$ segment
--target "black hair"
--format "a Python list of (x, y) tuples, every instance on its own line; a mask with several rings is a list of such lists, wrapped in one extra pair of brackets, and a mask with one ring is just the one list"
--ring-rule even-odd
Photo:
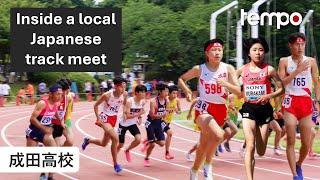
[(174, 91), (178, 91), (178, 87), (176, 85), (172, 85), (168, 87), (169, 91), (169, 93), (172, 93)]
[(147, 90), (146, 86), (142, 85), (137, 85), (135, 88), (135, 93), (143, 92), (147, 92)]
[(156, 86), (156, 90), (158, 90), (160, 92), (166, 89), (167, 88), (169, 87), (165, 84), (163, 83), (158, 83)]
[(69, 84), (68, 83), (65, 79), (60, 79), (57, 81), (57, 85), (58, 83), (61, 87), (63, 91), (64, 91), (70, 88)]
[(122, 82), (126, 82), (126, 80), (121, 77), (117, 76), (119, 77), (115, 77), (113, 80), (114, 85), (118, 85), (124, 83)]
[(218, 43), (222, 45), (223, 47), (224, 45), (224, 44), (222, 40), (217, 38), (216, 39), (212, 39), (205, 42), (203, 48), (204, 46), (204, 53), (206, 51), (207, 47), (211, 44)]
[(288, 37), (288, 42), (291, 44), (295, 42), (298, 38), (301, 38), (305, 41), (306, 38), (304, 34), (299, 32), (297, 32), (290, 34)]
[[(266, 38), (260, 37), (258, 38), (250, 38), (246, 40), (244, 40), (243, 47), (243, 49), (247, 56), (249, 54), (250, 50), (250, 49), (254, 44), (258, 43), (262, 45), (264, 49), (264, 52), (267, 53), (269, 52), (269, 48), (268, 44), (265, 39)], [(250, 57), (249, 58), (250, 60)]]
[(49, 92), (52, 93), (54, 93), (58, 91), (58, 89), (61, 89), (62, 88), (60, 84), (57, 83), (53, 85), (49, 88)]

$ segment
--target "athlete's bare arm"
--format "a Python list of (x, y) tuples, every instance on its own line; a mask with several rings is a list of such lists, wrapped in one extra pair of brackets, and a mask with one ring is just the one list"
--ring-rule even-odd
[(181, 76), (179, 77), (178, 82), (178, 86), (183, 90), (186, 95), (187, 101), (191, 102), (192, 95), (192, 91), (190, 90), (186, 84), (187, 83), (185, 82), (189, 80), (200, 76), (200, 67), (201, 66), (197, 65), (195, 66), (191, 69), (185, 73)]
[(42, 100), (37, 103), (35, 108), (31, 115), (30, 119), (30, 123), (36, 127), (37, 128), (41, 130), (44, 134), (48, 134), (52, 133), (52, 129), (45, 126), (40, 123), (37, 119), (37, 118), (40, 114), (43, 109), (45, 109), (45, 102)]
[(279, 64), (279, 76), (282, 81), (284, 86), (288, 85), (295, 77), (296, 75), (305, 70), (309, 68), (310, 66), (310, 61), (308, 60), (301, 62), (297, 65), (297, 67), (294, 71), (289, 74), (288, 75), (286, 68), (287, 70), (288, 62), (288, 58), (281, 58)]
[(238, 96), (242, 94), (241, 93), (240, 87), (238, 81), (236, 77), (236, 72), (233, 66), (232, 66), (228, 64), (227, 66), (228, 74), (228, 81), (218, 80), (217, 81), (218, 84), (228, 89), (228, 91), (229, 91), (234, 94)]
[(240, 68), (236, 70), (235, 74), (237, 79), (240, 79), (238, 78), (242, 75), (243, 67), (245, 66), (240, 67)]
[(108, 102), (109, 98), (110, 98), (110, 94), (113, 92), (111, 91), (104, 93), (96, 102), (94, 105), (94, 111), (98, 122), (99, 118), (99, 115), (98, 108), (100, 104), (104, 102)]
[(150, 103), (150, 109), (149, 114), (152, 119), (160, 119), (164, 117), (165, 117), (165, 112), (164, 115), (157, 115), (155, 111), (155, 109), (156, 103), (154, 99), (152, 99)]
[(128, 97), (128, 92), (126, 91), (124, 91), (123, 96), (124, 98), (123, 105), (125, 105), (127, 101)]
[[(320, 97), (319, 76), (319, 70), (317, 64), (316, 59), (312, 58), (310, 58), (311, 60), (311, 73), (314, 87), (316, 99), (319, 103)], [(318, 110), (319, 112), (319, 104), (318, 102), (316, 106)]]
[(181, 112), (181, 108), (180, 101), (177, 97), (177, 104), (176, 113), (180, 114)]
[(190, 120), (192, 116), (191, 114), (193, 109), (195, 105), (198, 100), (199, 99), (194, 99), (191, 104), (189, 110), (187, 117), (188, 120)]
[(280, 79), (278, 74), (275, 69), (271, 66), (269, 66), (268, 69), (268, 75), (275, 83), (277, 87), (277, 89), (273, 92), (272, 93), (261, 96), (257, 102), (259, 103), (260, 102), (266, 102), (270, 100), (272, 98), (274, 98), (284, 93), (284, 88), (281, 80)]

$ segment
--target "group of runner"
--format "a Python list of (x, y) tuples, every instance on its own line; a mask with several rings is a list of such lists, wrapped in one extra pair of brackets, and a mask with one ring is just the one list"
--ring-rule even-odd
[[(178, 84), (185, 94), (188, 101), (192, 102), (188, 116), (191, 120), (191, 108), (195, 109), (194, 121), (200, 132), (199, 142), (187, 153), (187, 159), (191, 159), (190, 154), (196, 150), (196, 155), (193, 166), (190, 170), (190, 180), (198, 179), (198, 173), (203, 163), (204, 178), (208, 180), (212, 179), (212, 160), (218, 146), (222, 143), (227, 151), (230, 151), (229, 140), (237, 133), (238, 129), (231, 119), (238, 113), (232, 99), (236, 96), (245, 98), (240, 112), (242, 116), (243, 130), (245, 138), (245, 150), (244, 161), (247, 179), (253, 179), (255, 160), (254, 156), (255, 148), (260, 156), (264, 155), (266, 151), (268, 138), (270, 134), (270, 128), (279, 133), (276, 137), (278, 142), (282, 136), (282, 129), (279, 130), (280, 119), (284, 119), (284, 124), (287, 134), (287, 146), (286, 151), (289, 164), (294, 179), (303, 179), (302, 164), (307, 155), (310, 151), (311, 145), (313, 121), (311, 120), (313, 111), (319, 112), (319, 104), (320, 96), (318, 78), (319, 74), (317, 64), (314, 58), (304, 56), (305, 36), (299, 32), (289, 35), (288, 44), (292, 55), (280, 59), (278, 70), (266, 63), (265, 54), (269, 51), (269, 47), (264, 38), (252, 38), (245, 41), (244, 48), (249, 62), (237, 70), (232, 65), (222, 62), (224, 42), (219, 39), (212, 39), (204, 44), (204, 51), (206, 58), (206, 63), (194, 67), (178, 78)], [(150, 166), (150, 156), (157, 143), (160, 147), (165, 146), (164, 157), (168, 160), (175, 158), (170, 152), (170, 145), (173, 134), (170, 124), (174, 114), (181, 112), (180, 102), (178, 98), (178, 87), (174, 85), (168, 86), (162, 83), (158, 84), (156, 88), (159, 94), (148, 103), (145, 97), (147, 88), (141, 84), (135, 87), (134, 96), (130, 98), (126, 90), (126, 80), (117, 76), (113, 81), (114, 88), (101, 95), (94, 105), (95, 125), (99, 126), (104, 132), (101, 139), (96, 139), (85, 137), (82, 144), (83, 151), (89, 144), (93, 144), (104, 147), (111, 141), (111, 152), (115, 172), (120, 172), (122, 168), (117, 159), (118, 154), (123, 148), (127, 162), (132, 162), (130, 151), (135, 148), (142, 142), (143, 146), (141, 151), (146, 153), (144, 160), (144, 166)], [(57, 83), (49, 88), (49, 95), (47, 99), (43, 99), (38, 102), (30, 118), (30, 125), (27, 131), (27, 146), (37, 146), (40, 141), (46, 146), (73, 146), (73, 135), (71, 129), (72, 96), (69, 92), (71, 82), (67, 79), (59, 79)], [(294, 148), (297, 122), (301, 133), (301, 145), (299, 158), (296, 162)], [(199, 97), (195, 98), (185, 82), (198, 77), (198, 89)], [(128, 146), (124, 147), (127, 130), (131, 133), (134, 138)], [(147, 137), (143, 141), (139, 127), (144, 121)], [(311, 100), (312, 86), (315, 90), (315, 104)], [(271, 98), (276, 100), (274, 109), (270, 103)], [(149, 112), (146, 112), (146, 104), (150, 105)], [(48, 179), (52, 179), (52, 173), (48, 173)], [(117, 132), (114, 130), (119, 118)], [(63, 134), (66, 139), (63, 143), (61, 138)], [(275, 144), (275, 150), (279, 149), (279, 144)], [(239, 84), (239, 77), (242, 82), (242, 89)], [(142, 118), (147, 114), (146, 121)], [(42, 172), (41, 177), (46, 176)], [(279, 120), (277, 124), (274, 119)]]
[[(212, 157), (218, 146), (224, 139), (225, 132), (223, 130), (227, 116), (227, 101), (229, 93), (239, 96), (242, 92), (245, 101), (240, 110), (242, 116), (243, 130), (245, 138), (245, 149), (244, 162), (246, 171), (247, 179), (251, 180), (254, 176), (254, 172), (255, 160), (254, 156), (255, 148), (260, 156), (265, 155), (269, 134), (270, 122), (273, 120), (274, 114), (277, 119), (284, 119), (285, 128), (287, 133), (287, 144), (286, 153), (290, 168), (294, 179), (303, 179), (302, 164), (310, 150), (313, 121), (311, 120), (313, 111), (319, 112), (320, 91), (319, 88), (319, 74), (317, 64), (314, 58), (304, 56), (305, 42), (305, 36), (301, 33), (294, 33), (289, 35), (288, 44), (291, 55), (280, 59), (278, 71), (274, 68), (266, 63), (265, 54), (269, 51), (269, 47), (264, 38), (251, 38), (245, 41), (244, 46), (245, 53), (249, 61), (248, 63), (236, 70), (232, 66), (221, 61), (223, 54), (223, 41), (219, 39), (212, 39), (204, 44), (204, 50), (206, 57), (206, 63), (195, 66), (184, 74), (179, 79), (179, 85), (187, 96), (187, 100), (192, 101), (192, 92), (185, 83), (191, 79), (199, 78), (198, 86), (199, 98), (196, 102), (195, 110), (195, 122), (198, 126), (200, 130), (200, 139), (198, 144), (190, 150), (196, 149), (196, 158), (192, 168), (190, 170), (190, 179), (198, 179), (198, 172), (203, 161), (204, 179), (212, 179)], [(296, 161), (294, 148), (296, 137), (296, 127), (298, 122), (302, 138), (298, 161)], [(281, 96), (283, 95), (282, 106), (277, 106), (274, 110), (270, 103), (271, 99)], [(316, 103), (312, 104), (312, 87), (314, 88)], [(238, 81), (239, 76), (242, 81), (243, 90), (241, 91)], [(271, 89), (272, 82), (276, 87), (273, 92)]]

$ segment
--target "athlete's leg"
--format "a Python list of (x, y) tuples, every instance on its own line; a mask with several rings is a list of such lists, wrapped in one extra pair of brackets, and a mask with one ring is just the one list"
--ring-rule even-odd
[(286, 111), (284, 111), (283, 117), (285, 121), (285, 125), (287, 133), (287, 143), (286, 152), (289, 165), (293, 176), (296, 176), (296, 161), (294, 147), (295, 146), (296, 132), (297, 118), (292, 114)]
[(269, 128), (269, 124), (263, 124), (263, 125), (256, 128), (256, 144), (257, 152), (259, 156), (263, 156), (265, 154), (267, 146), (268, 140), (268, 134)]
[(299, 156), (299, 160), (297, 161), (297, 165), (301, 166), (308, 153), (310, 148), (310, 144), (312, 131), (313, 122), (311, 120), (311, 115), (308, 116), (301, 119), (300, 120), (299, 125), (300, 123), (301, 139), (301, 144)]
[(255, 144), (256, 128), (256, 122), (253, 120), (245, 118), (244, 117), (242, 121), (243, 125), (243, 129), (245, 138), (245, 142), (246, 150), (244, 157), (246, 173), (247, 177), (248, 180), (253, 180), (254, 164), (255, 159), (254, 161)]

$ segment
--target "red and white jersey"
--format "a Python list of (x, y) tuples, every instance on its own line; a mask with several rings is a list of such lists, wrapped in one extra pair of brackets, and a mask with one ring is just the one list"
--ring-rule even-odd
[(200, 95), (200, 99), (201, 101), (205, 101), (210, 103), (221, 104), (225, 104), (228, 96), (228, 93), (225, 88), (217, 84), (217, 80), (220, 79), (226, 81), (228, 81), (228, 75), (227, 64), (220, 62), (220, 64), (218, 68), (215, 72), (212, 71), (207, 68), (206, 64), (201, 64), (200, 67), (200, 75), (198, 85), (198, 90)]
[[(65, 118), (66, 108), (68, 104), (68, 99), (67, 95), (64, 95), (61, 100), (58, 104), (58, 106), (59, 104), (57, 113), (58, 115), (60, 120), (63, 121)], [(59, 125), (62, 123), (59, 120), (54, 117), (54, 119), (52, 121), (53, 124)]]
[[(300, 96), (311, 96), (312, 90), (312, 81), (311, 68), (308, 68), (307, 70), (300, 73), (296, 75), (292, 81), (287, 85), (285, 87), (285, 94), (289, 95)], [(286, 59), (288, 59), (287, 69), (287, 73), (289, 74), (296, 70), (297, 66), (297, 65), (293, 60), (291, 56), (290, 56)], [(303, 60), (301, 61), (308, 61), (308, 58), (305, 56), (303, 56)]]
[[(131, 97), (126, 101), (131, 103), (130, 112), (130, 114), (134, 115), (137, 114), (144, 109), (146, 103), (144, 99), (137, 103), (136, 101), (135, 103), (134, 97)], [(123, 117), (122, 117), (120, 121), (120, 124), (125, 127), (126, 127), (136, 124), (138, 120), (138, 117), (136, 117), (129, 119), (124, 120)]]
[(252, 103), (257, 103), (257, 101), (262, 95), (269, 94), (271, 91), (271, 82), (268, 76), (268, 64), (264, 64), (260, 71), (258, 72), (251, 72), (249, 68), (250, 68), (250, 64), (246, 64), (243, 68), (242, 74), (242, 78), (244, 90), (244, 93), (245, 101)]
[(115, 116), (117, 115), (120, 108), (123, 105), (124, 99), (123, 93), (120, 97), (115, 97), (114, 94), (114, 90), (111, 90), (107, 93), (110, 93), (110, 96), (108, 102), (104, 102), (103, 108), (102, 111), (103, 113), (109, 116)]
[(47, 126), (52, 124), (52, 120), (56, 113), (58, 109), (58, 105), (56, 102), (51, 109), (49, 106), (49, 103), (47, 99), (43, 99), (43, 100), (45, 103), (45, 107), (40, 113), (38, 117), (37, 115), (37, 120), (43, 125)]

